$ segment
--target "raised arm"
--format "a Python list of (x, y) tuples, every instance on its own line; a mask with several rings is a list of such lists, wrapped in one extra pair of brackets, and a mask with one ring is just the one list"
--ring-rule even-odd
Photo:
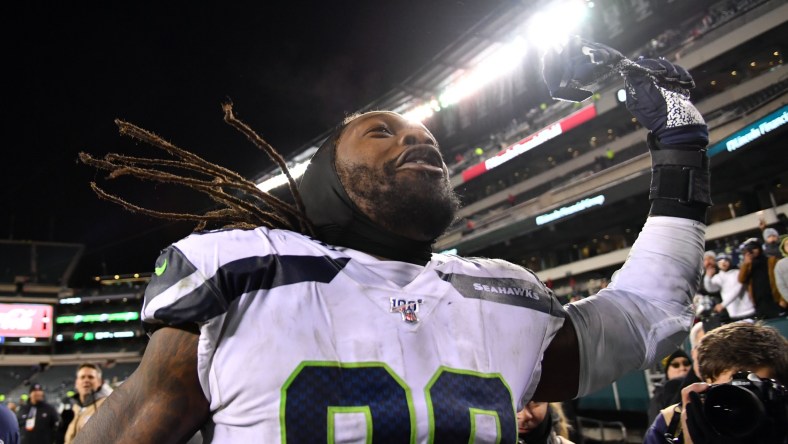
[(152, 336), (139, 367), (123, 384), (110, 395), (98, 411), (78, 434), (74, 444), (89, 444), (102, 442), (123, 444), (166, 443), (187, 442), (209, 417), (209, 404), (204, 395), (197, 376), (197, 353), (198, 333), (177, 328), (165, 327), (156, 331)]
[[(542, 363), (542, 376), (534, 396), (537, 401), (557, 401), (585, 395), (605, 386), (632, 370), (646, 368), (679, 345), (686, 337), (694, 316), (691, 306), (692, 298), (700, 282), (699, 264), (703, 253), (706, 209), (711, 203), (709, 185), (709, 166), (705, 148), (708, 142), (708, 130), (702, 117), (689, 100), (689, 88), (695, 85), (687, 71), (664, 60), (645, 60), (637, 61), (638, 68), (621, 71), (626, 81), (627, 107), (642, 125), (649, 129), (648, 144), (652, 162), (652, 178), (649, 194), (651, 205), (650, 216), (621, 269), (614, 275), (610, 285), (594, 296), (566, 306), (567, 320), (546, 350)], [(585, 85), (582, 76), (594, 72), (600, 60), (620, 60), (624, 57), (612, 48), (583, 41), (583, 53), (574, 54), (571, 45), (557, 56), (545, 58), (544, 77), (555, 76), (568, 81), (567, 85)], [(609, 68), (620, 70), (620, 64)]]

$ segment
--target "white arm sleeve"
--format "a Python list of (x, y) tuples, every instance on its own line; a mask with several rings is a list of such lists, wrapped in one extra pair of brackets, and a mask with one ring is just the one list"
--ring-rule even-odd
[(700, 282), (705, 228), (704, 224), (693, 220), (666, 216), (649, 217), (623, 266), (614, 276), (610, 285), (594, 296), (566, 306), (567, 312), (574, 325), (578, 339), (580, 354), (580, 375), (578, 396), (583, 396), (607, 385), (632, 370), (648, 368), (656, 360), (669, 354), (685, 340), (694, 319), (692, 298)]

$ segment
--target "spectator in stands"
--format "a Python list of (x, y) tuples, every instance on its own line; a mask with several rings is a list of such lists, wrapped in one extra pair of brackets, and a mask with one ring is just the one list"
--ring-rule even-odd
[[(698, 347), (698, 362), (702, 379), (707, 384), (719, 384), (729, 382), (735, 373), (741, 371), (751, 371), (761, 378), (772, 378), (782, 382), (788, 380), (788, 340), (774, 328), (745, 321), (740, 321), (724, 325), (706, 334)], [(691, 442), (686, 432), (686, 426), (682, 417), (684, 402), (667, 407), (661, 411), (646, 433), (644, 444), (662, 444), (666, 442), (687, 443)], [(683, 389), (682, 398), (689, 391), (705, 390), (707, 386), (702, 383), (696, 383)], [(677, 437), (677, 441), (666, 441), (670, 437)]]
[(767, 257), (763, 254), (761, 242), (756, 238), (750, 238), (743, 243), (740, 248), (743, 257), (738, 276), (739, 282), (746, 285), (755, 307), (757, 318), (770, 318), (779, 316), (786, 303), (782, 298), (776, 286), (774, 275), (774, 269), (777, 262), (777, 257)]
[(673, 400), (678, 398), (682, 387), (682, 383), (686, 376), (691, 372), (692, 362), (687, 354), (682, 349), (678, 349), (663, 360), (663, 366), (664, 376), (662, 380), (656, 384), (652, 396), (650, 400), (647, 414), (649, 423), (653, 421), (662, 409), (676, 402)]
[(50, 444), (54, 443), (57, 429), (60, 421), (60, 417), (55, 408), (45, 401), (44, 387), (41, 384), (35, 383), (30, 386), (28, 403), (20, 407), (18, 415), (21, 439), (21, 444)]
[(730, 255), (726, 253), (721, 253), (717, 255), (717, 271), (715, 275), (715, 270), (708, 268), (704, 277), (704, 287), (711, 291), (719, 291), (722, 301), (713, 308), (716, 313), (722, 313), (727, 310), (728, 317), (732, 320), (739, 320), (751, 317), (755, 315), (755, 308), (745, 286), (738, 280), (739, 270), (731, 268), (732, 259)]
[(18, 444), (20, 437), (19, 424), (18, 424), (16, 415), (4, 404), (0, 404), (0, 444)]
[[(677, 389), (672, 386), (675, 382), (668, 380), (666, 384), (673, 396), (669, 398), (665, 397), (660, 401), (655, 403), (661, 404), (660, 409), (681, 402), (681, 389), (698, 382), (701, 382), (697, 353), (698, 347), (702, 339), (705, 335), (704, 324), (701, 322), (696, 322), (691, 329), (689, 335), (691, 362), (691, 371), (688, 371), (681, 380)], [(650, 401), (648, 413), (649, 422), (653, 422), (660, 410), (653, 409)]]
[[(704, 251), (701, 273), (708, 274), (711, 270), (713, 275), (718, 271), (717, 269), (716, 252), (712, 250)], [(702, 281), (697, 293), (704, 296), (710, 296), (715, 302), (719, 302), (721, 299), (719, 291), (712, 291), (706, 288), (703, 281)]]
[(569, 439), (570, 426), (564, 414), (560, 403), (535, 402), (531, 401), (526, 404), (516, 415), (517, 420), (519, 444), (574, 444)]
[(763, 238), (764, 242), (763, 247), (763, 252), (766, 257), (774, 257), (781, 258), (782, 256), (779, 251), (780, 237), (778, 231), (774, 228), (766, 228), (763, 232)]
[(687, 354), (682, 349), (678, 349), (667, 357), (664, 367), (666, 380), (683, 379), (690, 370), (691, 369), (692, 363)]
[(65, 444), (71, 444), (87, 422), (98, 410), (112, 391), (110, 387), (104, 383), (101, 370), (97, 365), (90, 363), (84, 363), (78, 367), (76, 375), (75, 387), (78, 394), (77, 401), (72, 408), (74, 414), (73, 419), (69, 425), (65, 435)]
[(783, 299), (783, 303), (788, 303), (788, 234), (782, 237), (779, 248), (781, 255), (781, 259), (779, 259), (775, 266), (774, 273), (776, 285)]

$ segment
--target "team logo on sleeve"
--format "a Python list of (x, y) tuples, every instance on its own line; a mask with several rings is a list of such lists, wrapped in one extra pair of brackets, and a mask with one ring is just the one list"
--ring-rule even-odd
[(400, 313), (402, 320), (407, 323), (412, 324), (419, 322), (419, 319), (417, 313), (423, 301), (422, 299), (414, 300), (408, 300), (391, 297), (390, 300), (390, 313)]
[(168, 260), (166, 258), (161, 266), (156, 266), (154, 269), (156, 276), (160, 276), (164, 273), (166, 269), (168, 264)]

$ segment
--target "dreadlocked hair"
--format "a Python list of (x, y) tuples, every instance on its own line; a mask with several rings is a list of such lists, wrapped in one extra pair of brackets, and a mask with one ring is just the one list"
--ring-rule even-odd
[[(266, 153), (285, 175), (294, 204), (289, 203), (261, 190), (252, 182), (233, 171), (210, 162), (161, 138), (157, 135), (130, 123), (118, 119), (114, 120), (121, 134), (168, 152), (174, 159), (136, 157), (111, 152), (100, 159), (83, 152), (78, 153), (80, 161), (96, 168), (110, 172), (109, 179), (125, 176), (131, 176), (143, 180), (182, 185), (205, 194), (221, 207), (201, 214), (178, 213), (158, 211), (138, 206), (104, 190), (94, 182), (90, 183), (91, 188), (101, 198), (120, 205), (130, 211), (168, 220), (186, 220), (198, 222), (193, 231), (202, 231), (209, 225), (230, 228), (250, 229), (262, 226), (270, 228), (282, 228), (314, 236), (314, 229), (305, 214), (303, 201), (284, 159), (274, 148), (242, 121), (238, 120), (233, 113), (231, 103), (222, 104), (224, 121), (242, 133), (257, 147)], [(169, 170), (183, 171), (177, 173)]]

